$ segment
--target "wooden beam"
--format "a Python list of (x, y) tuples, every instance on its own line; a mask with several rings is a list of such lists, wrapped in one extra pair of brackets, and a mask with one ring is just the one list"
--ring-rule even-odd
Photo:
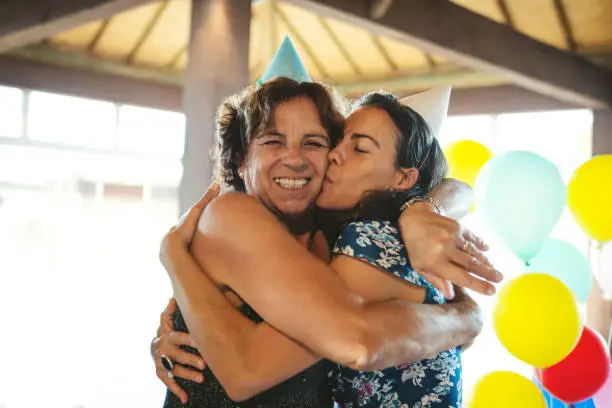
[(388, 52), (384, 47), (379, 37), (373, 34), (371, 34), (371, 38), (376, 48), (379, 52), (389, 67), (392, 71), (396, 71), (398, 68), (397, 64), (395, 62), (391, 57)]
[(0, 56), (0, 84), (28, 89), (65, 94), (126, 104), (177, 111), (182, 111), (182, 87), (177, 84), (154, 82), (144, 80), (83, 69), (63, 67), (7, 56)]
[(117, 62), (109, 61), (97, 58), (82, 52), (62, 52), (47, 46), (37, 45), (33, 45), (8, 52), (8, 55), (20, 58), (47, 63), (53, 65), (64, 66), (126, 77), (135, 79), (172, 85), (182, 85), (182, 74), (178, 72), (167, 69), (141, 68), (136, 67)]
[(157, 9), (155, 13), (148, 23), (147, 23), (146, 27), (138, 40), (127, 56), (125, 62), (130, 65), (134, 65), (135, 58), (145, 42), (149, 37), (155, 27), (163, 15), (168, 6), (168, 0), (164, 0), (159, 4)]
[(612, 106), (612, 73), (596, 66), (583, 58), (542, 43), (513, 30), (509, 27), (472, 12), (447, 0), (405, 0), (393, 2), (385, 16), (378, 20), (372, 18), (370, 12), (370, 2), (363, 0), (284, 0), (330, 18), (334, 18), (365, 29), (376, 34), (386, 36), (416, 46), (426, 52), (486, 73), (498, 75), (525, 88), (574, 104), (592, 108)]
[(0, 5), (0, 53), (27, 45), (40, 42), (61, 32), (69, 30), (89, 22), (99, 20), (105, 20), (122, 11), (147, 3), (153, 0), (58, 0), (54, 1), (42, 0), (31, 0), (26, 3), (18, 0), (1, 0)]
[(561, 110), (578, 109), (582, 106), (573, 105), (545, 95), (538, 94), (529, 90), (513, 85), (501, 85), (497, 86), (463, 89), (453, 89), (451, 96), (451, 101), (449, 107), (449, 115), (477, 115), (510, 113), (531, 112), (552, 111)]
[(316, 54), (314, 50), (309, 44), (302, 36), (292, 23), (287, 17), (281, 9), (277, 7), (276, 10), (276, 14), (285, 25), (290, 34), (293, 38), (302, 48), (316, 67), (321, 74), (323, 80), (327, 80), (330, 76), (327, 72), (323, 64)]
[(578, 48), (577, 44), (575, 40), (569, 19), (567, 15), (566, 9), (562, 1), (563, 0), (554, 0), (554, 4), (555, 10), (561, 26), (566, 43), (567, 48), (572, 52), (576, 52)]
[(388, 90), (399, 93), (414, 92), (437, 86), (452, 84), (456, 87), (492, 86), (502, 84), (506, 82), (498, 77), (485, 74), (479, 73), (469, 69), (448, 69), (442, 68), (424, 72), (405, 73), (394, 77), (385, 77), (378, 79), (372, 79), (354, 82), (339, 82), (334, 84), (335, 88), (343, 95), (351, 97), (355, 97), (367, 92), (380, 89)]
[(506, 0), (497, 0), (498, 7), (503, 16), (505, 21), (507, 25), (513, 29), (516, 29), (516, 27), (512, 16), (507, 5)]
[(332, 41), (338, 49), (346, 61), (351, 67), (353, 71), (356, 75), (363, 75), (361, 70), (350, 54), (346, 49), (346, 48), (339, 38), (324, 18), (318, 16), (318, 21), (321, 25), (328, 36)]
[(612, 110), (593, 110), (593, 143), (592, 150), (594, 155), (612, 154)]
[(374, 0), (371, 7), (371, 14), (372, 18), (377, 19), (379, 19), (385, 16), (394, 1), (395, 0)]
[[(28, 89), (73, 95), (88, 98), (176, 111), (182, 111), (182, 88), (177, 85), (156, 83), (104, 73), (72, 68), (54, 66), (7, 56), (0, 56), (0, 84)], [(512, 85), (502, 85), (467, 89), (453, 89), (449, 111), (451, 115), (497, 114), (502, 113), (540, 111), (574, 109), (579, 107)], [(594, 140), (594, 150), (612, 153), (612, 143), (609, 139), (601, 138)], [(596, 120), (594, 124), (603, 130), (612, 128), (601, 120)], [(604, 148), (599, 147), (604, 140)]]

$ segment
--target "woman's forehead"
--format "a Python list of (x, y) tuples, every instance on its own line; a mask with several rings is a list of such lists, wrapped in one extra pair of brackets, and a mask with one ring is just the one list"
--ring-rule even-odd
[(375, 133), (391, 131), (395, 131), (395, 125), (390, 117), (385, 110), (375, 107), (361, 107), (350, 114), (345, 123), (345, 131), (352, 131), (356, 128), (364, 129), (368, 129)]

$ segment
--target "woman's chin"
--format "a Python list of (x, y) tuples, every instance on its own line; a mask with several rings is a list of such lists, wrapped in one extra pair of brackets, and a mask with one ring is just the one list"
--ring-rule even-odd
[(338, 200), (328, 197), (323, 196), (319, 196), (316, 203), (319, 208), (324, 210), (335, 211), (340, 211), (349, 209), (353, 207), (353, 206), (345, 204)]

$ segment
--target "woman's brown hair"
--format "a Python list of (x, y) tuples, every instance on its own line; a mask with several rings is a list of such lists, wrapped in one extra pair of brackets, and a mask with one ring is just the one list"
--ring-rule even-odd
[(264, 83), (258, 87), (250, 87), (239, 94), (232, 96), (225, 100), (218, 111), (217, 120), (217, 144), (213, 155), (215, 162), (215, 173), (216, 181), (239, 192), (245, 192), (245, 185), (238, 172), (247, 153), (248, 147), (251, 139), (274, 125), (274, 113), (276, 108), (284, 102), (300, 97), (306, 97), (311, 99), (317, 108), (321, 122), (328, 132), (334, 146), (341, 136), (344, 119), (329, 90), (320, 84), (312, 82), (298, 82), (288, 78), (281, 77)]

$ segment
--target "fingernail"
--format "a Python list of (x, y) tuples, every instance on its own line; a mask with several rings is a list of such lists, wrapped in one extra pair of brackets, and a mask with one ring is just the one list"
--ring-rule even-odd
[(201, 383), (203, 381), (203, 377), (201, 375), (198, 375), (194, 376), (193, 380), (196, 382)]
[(202, 361), (201, 360), (198, 364), (198, 368), (202, 370), (205, 368), (204, 362)]
[(487, 287), (486, 293), (489, 295), (491, 295), (495, 294), (495, 288), (491, 286)]
[(503, 279), (503, 274), (501, 272), (497, 271), (496, 272), (496, 277), (498, 282), (502, 281)]

